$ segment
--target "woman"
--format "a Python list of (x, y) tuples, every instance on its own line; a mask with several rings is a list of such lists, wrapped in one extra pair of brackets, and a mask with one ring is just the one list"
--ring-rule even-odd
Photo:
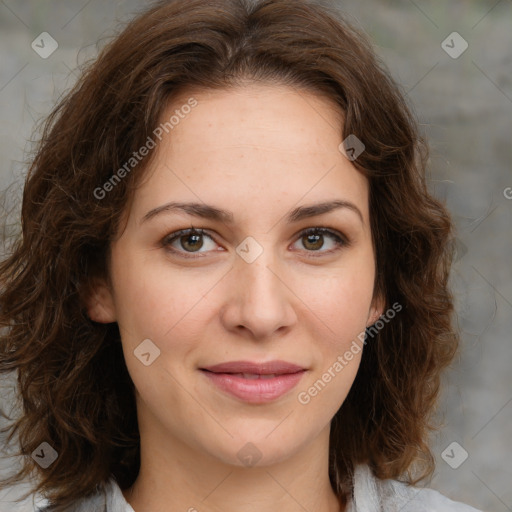
[(449, 324), (453, 308), (447, 285), (450, 260), (451, 223), (448, 213), (427, 191), (424, 174), (426, 149), (400, 91), (376, 58), (369, 43), (332, 10), (305, 0), (269, 0), (247, 3), (236, 0), (172, 0), (158, 3), (135, 19), (100, 55), (50, 116), (26, 182), (22, 210), (23, 236), (1, 267), (2, 372), (17, 370), (24, 414), (13, 423), (11, 438), (17, 431), (25, 465), (5, 486), (37, 470), (39, 491), (48, 499), (47, 511), (274, 511), (475, 510), (430, 490), (412, 486), (433, 473), (433, 458), (426, 443), (442, 371), (453, 358), (458, 341)]

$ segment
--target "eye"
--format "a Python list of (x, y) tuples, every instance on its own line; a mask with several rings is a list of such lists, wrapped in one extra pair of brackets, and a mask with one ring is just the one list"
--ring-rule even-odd
[[(212, 251), (220, 251), (225, 249), (219, 249), (218, 245), (212, 237), (202, 229), (192, 228), (180, 230), (165, 237), (162, 241), (162, 246), (171, 252), (176, 253), (186, 258), (195, 258), (203, 256), (195, 256), (194, 253), (200, 254)], [(308, 228), (299, 233), (299, 237), (295, 244), (301, 242), (307, 253), (320, 253), (318, 254), (309, 254), (309, 256), (315, 257), (335, 252), (345, 246), (349, 246), (349, 241), (340, 233), (331, 229), (322, 227)], [(331, 240), (326, 243), (326, 238)], [(327, 250), (320, 250), (327, 248)]]
[[(162, 240), (162, 245), (172, 252), (177, 252), (186, 257), (196, 257), (194, 256), (186, 256), (186, 253), (197, 253), (208, 252), (208, 250), (214, 250), (217, 245), (211, 236), (206, 233), (202, 229), (198, 229), (191, 227), (193, 228), (178, 231), (169, 235)], [(211, 243), (209, 248), (209, 244), (204, 241), (208, 239)], [(206, 247), (206, 250), (202, 251), (200, 250)]]
[[(305, 229), (299, 234), (299, 238), (296, 243), (299, 242), (305, 247), (306, 251), (311, 253), (318, 252), (320, 255), (332, 253), (349, 244), (348, 240), (340, 233), (324, 227), (314, 227)], [(331, 241), (327, 243), (324, 240), (329, 237)], [(309, 256), (317, 257), (316, 253)], [(319, 250), (327, 247), (327, 250)]]

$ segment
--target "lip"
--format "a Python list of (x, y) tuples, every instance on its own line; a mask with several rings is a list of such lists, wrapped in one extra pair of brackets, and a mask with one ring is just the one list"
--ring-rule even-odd
[[(283, 361), (272, 361), (261, 363), (255, 363), (247, 361), (233, 361), (200, 369), (209, 381), (222, 391), (243, 401), (254, 404), (262, 404), (276, 400), (295, 387), (306, 373), (306, 369), (294, 364)], [(243, 374), (254, 374), (249, 378), (243, 376)]]
[(249, 403), (256, 404), (261, 404), (270, 402), (276, 400), (288, 392), (297, 385), (306, 371), (304, 370), (294, 373), (277, 375), (277, 377), (249, 379), (243, 377), (236, 374), (210, 372), (202, 369), (202, 373), (215, 385), (223, 391), (237, 398)]
[(248, 361), (232, 361), (209, 366), (201, 369), (216, 373), (248, 373), (261, 375), (276, 374), (280, 374), (278, 375), (295, 373), (306, 369), (301, 366), (281, 360), (273, 360), (259, 363)]

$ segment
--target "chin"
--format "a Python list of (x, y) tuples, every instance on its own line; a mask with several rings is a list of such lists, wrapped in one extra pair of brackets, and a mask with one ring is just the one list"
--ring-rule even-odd
[[(224, 463), (228, 465), (240, 467), (260, 467), (269, 466), (280, 463), (291, 457), (294, 453), (299, 451), (302, 444), (299, 440), (292, 439), (281, 432), (279, 437), (272, 439), (271, 428), (266, 428), (252, 435), (252, 431), (242, 434), (239, 430), (235, 437), (227, 439), (216, 449), (210, 444), (207, 450), (212, 455)], [(283, 441), (283, 437), (288, 440), (285, 444)]]

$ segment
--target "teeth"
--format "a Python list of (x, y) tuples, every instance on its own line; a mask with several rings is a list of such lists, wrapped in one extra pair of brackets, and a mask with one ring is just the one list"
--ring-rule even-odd
[(250, 380), (257, 379), (260, 377), (256, 374), (242, 373), (241, 376), (246, 379), (252, 379)]

